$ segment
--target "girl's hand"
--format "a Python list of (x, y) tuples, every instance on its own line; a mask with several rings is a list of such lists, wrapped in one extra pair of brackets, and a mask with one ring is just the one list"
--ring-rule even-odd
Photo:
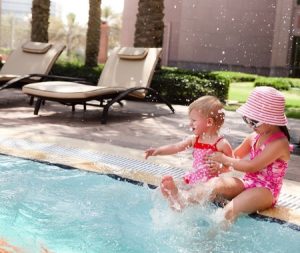
[(214, 174), (217, 173), (219, 174), (222, 173), (226, 171), (223, 164), (212, 160), (207, 160), (205, 163), (208, 165), (209, 169), (210, 172)]
[(155, 156), (157, 154), (157, 150), (154, 148), (150, 148), (146, 150), (145, 153), (145, 159), (146, 159), (150, 156)]
[(205, 158), (206, 165), (207, 163), (209, 167), (211, 172), (214, 173), (221, 173), (226, 171), (224, 167), (224, 154), (221, 152), (215, 152), (211, 154), (208, 154)]
[(205, 158), (206, 161), (210, 162), (214, 162), (223, 163), (221, 164), (225, 163), (225, 157), (223, 153), (221, 152), (215, 152), (211, 154), (208, 154)]

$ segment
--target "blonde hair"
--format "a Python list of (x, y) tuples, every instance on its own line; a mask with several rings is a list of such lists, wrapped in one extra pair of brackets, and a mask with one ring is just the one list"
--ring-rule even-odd
[(225, 119), (224, 106), (222, 102), (216, 97), (207, 95), (208, 96), (203, 96), (192, 102), (189, 106), (189, 113), (194, 109), (198, 111), (208, 118), (212, 118), (216, 127), (219, 129), (223, 124)]

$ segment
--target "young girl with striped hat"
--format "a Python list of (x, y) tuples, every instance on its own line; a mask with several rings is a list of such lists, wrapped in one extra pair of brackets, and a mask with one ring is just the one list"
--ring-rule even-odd
[[(205, 186), (197, 185), (191, 189), (187, 190), (182, 190), (177, 187), (172, 177), (167, 176), (162, 179), (161, 186), (161, 192), (168, 200), (171, 206), (183, 208), (191, 203), (195, 203), (200, 202), (203, 197), (203, 189), (209, 187), (212, 189), (210, 193), (211, 200), (220, 195), (231, 201), (224, 208), (224, 216), (226, 220), (232, 222), (240, 215), (244, 213), (251, 213), (264, 210), (275, 205), (279, 195), (290, 157), (290, 149), (289, 142), (290, 138), (287, 127), (287, 120), (284, 112), (285, 106), (285, 100), (283, 95), (278, 91), (271, 87), (257, 87), (252, 92), (244, 105), (243, 105), (236, 111), (241, 114), (246, 124), (253, 129), (253, 133), (248, 136), (234, 151), (234, 158), (227, 156), (220, 152), (216, 152), (207, 156), (207, 163), (220, 163), (226, 166), (230, 166), (234, 170), (246, 173), (242, 178), (234, 177), (219, 177), (207, 182)], [(243, 159), (249, 156), (251, 159)]]

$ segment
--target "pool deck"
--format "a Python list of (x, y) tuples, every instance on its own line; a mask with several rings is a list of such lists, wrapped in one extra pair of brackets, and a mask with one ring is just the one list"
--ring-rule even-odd
[[(145, 161), (144, 156), (144, 150), (152, 146), (158, 146), (178, 141), (189, 135), (188, 126), (187, 107), (175, 105), (176, 114), (171, 114), (167, 106), (162, 104), (154, 104), (129, 102), (122, 108), (116, 105), (109, 115), (107, 125), (101, 125), (99, 118), (101, 112), (99, 108), (91, 107), (85, 113), (80, 105), (73, 114), (71, 108), (55, 103), (48, 102), (41, 108), (39, 116), (33, 115), (33, 107), (28, 105), (29, 98), (19, 90), (7, 89), (0, 92), (0, 153), (35, 159), (68, 165), (73, 167), (106, 173), (116, 173), (128, 178), (146, 182), (158, 186), (161, 177), (165, 174), (171, 174), (176, 172), (178, 177), (187, 169), (191, 167), (192, 162), (190, 151), (170, 156), (152, 157)], [(278, 207), (274, 212), (274, 208), (264, 213), (270, 216), (279, 218), (300, 225), (300, 155), (293, 154), (290, 163), (285, 179), (282, 193), (286, 196), (296, 198), (298, 205), (294, 208)], [(240, 116), (234, 112), (226, 112), (226, 119), (222, 132), (235, 148), (250, 131), (242, 121)], [(289, 127), (293, 141), (299, 142), (300, 136), (300, 120), (289, 119)], [(151, 172), (137, 168), (149, 166)]]

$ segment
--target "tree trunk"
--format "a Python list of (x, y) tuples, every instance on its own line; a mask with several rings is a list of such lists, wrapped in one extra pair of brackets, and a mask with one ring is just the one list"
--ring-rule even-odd
[(42, 42), (48, 42), (48, 29), (49, 25), (50, 5), (50, 0), (33, 0), (32, 3), (32, 16), (31, 37), (31, 41)]
[(164, 25), (163, 21), (164, 15), (163, 11), (164, 11), (164, 0), (139, 0), (137, 18), (135, 27), (135, 31), (134, 46), (137, 47), (162, 47), (163, 43)]
[(89, 0), (89, 16), (87, 33), (86, 44), (85, 61), (85, 65), (91, 67), (97, 66), (98, 62), (97, 62), (99, 50), (100, 33), (101, 15), (100, 9), (101, 1), (102, 0)]

